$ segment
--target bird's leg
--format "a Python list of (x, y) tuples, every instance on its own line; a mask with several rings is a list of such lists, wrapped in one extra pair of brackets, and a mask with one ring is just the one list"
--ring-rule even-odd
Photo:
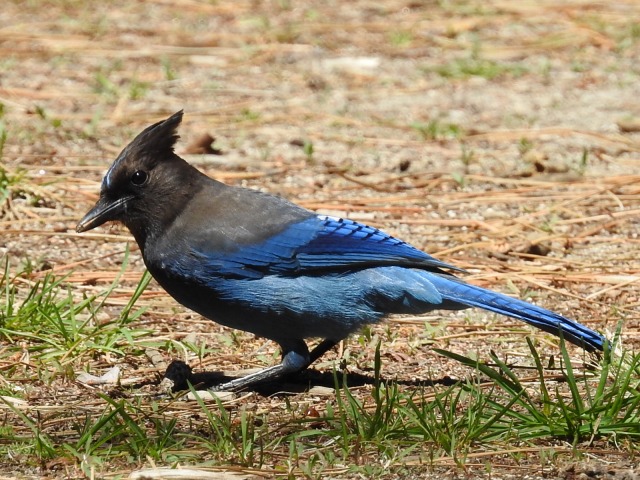
[[(210, 389), (214, 391), (235, 391), (245, 389), (255, 384), (274, 380), (285, 375), (300, 372), (309, 366), (312, 360), (307, 347), (303, 340), (291, 345), (281, 345), (282, 349), (282, 360), (280, 364), (261, 370), (252, 374), (223, 383)], [(320, 351), (320, 356), (327, 350)], [(314, 349), (314, 353), (318, 348), (322, 343)]]
[(318, 344), (311, 352), (309, 355), (310, 359), (309, 365), (313, 363), (317, 360), (327, 352), (337, 345), (338, 342), (330, 339), (325, 339)]
[(282, 346), (282, 360), (280, 364), (266, 368), (255, 373), (220, 384), (212, 388), (213, 391), (235, 391), (245, 389), (258, 383), (274, 380), (282, 376), (299, 372), (304, 370), (328, 351), (337, 345), (338, 342), (330, 339), (326, 339), (322, 341), (309, 353), (308, 348), (303, 341), (297, 342), (293, 345), (288, 347)]

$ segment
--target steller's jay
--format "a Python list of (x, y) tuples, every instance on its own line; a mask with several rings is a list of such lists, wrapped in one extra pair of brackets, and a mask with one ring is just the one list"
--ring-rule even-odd
[[(343, 339), (364, 325), (377, 322), (391, 313), (422, 313), (437, 309), (460, 309), (476, 307), (519, 319), (591, 351), (602, 350), (606, 338), (577, 322), (532, 304), (468, 284), (446, 271), (457, 269), (377, 229), (350, 220), (317, 214), (278, 197), (249, 189), (229, 186), (208, 177), (174, 153), (178, 127), (182, 119), (182, 111), (145, 129), (122, 151), (107, 172), (102, 182), (99, 200), (77, 225), (77, 232), (84, 232), (110, 221), (120, 221), (130, 230), (139, 246), (147, 268), (160, 285), (181, 304), (221, 324), (271, 339), (280, 345), (282, 356), (280, 364), (218, 386), (222, 390), (240, 389), (256, 383), (303, 370)], [(310, 352), (304, 340), (313, 337), (323, 340)]]

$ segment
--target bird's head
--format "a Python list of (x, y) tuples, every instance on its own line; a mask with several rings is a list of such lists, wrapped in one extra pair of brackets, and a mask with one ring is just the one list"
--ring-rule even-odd
[(174, 153), (174, 146), (178, 138), (177, 129), (182, 119), (183, 112), (179, 111), (165, 120), (152, 125), (143, 130), (118, 156), (103, 178), (99, 200), (78, 223), (76, 232), (84, 232), (97, 227), (109, 221), (119, 221), (125, 224), (140, 243), (146, 237), (150, 230), (161, 228), (166, 217), (179, 208), (179, 200), (189, 194), (189, 182), (187, 177), (193, 177), (193, 171), (200, 173)]

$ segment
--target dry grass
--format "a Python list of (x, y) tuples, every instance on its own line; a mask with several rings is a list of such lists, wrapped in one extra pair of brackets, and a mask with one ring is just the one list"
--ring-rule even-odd
[[(77, 221), (96, 198), (100, 176), (123, 145), (141, 128), (179, 109), (186, 111), (179, 154), (206, 132), (212, 133), (223, 156), (185, 155), (211, 176), (226, 182), (264, 189), (319, 211), (336, 213), (379, 226), (440, 258), (470, 271), (469, 282), (526, 297), (610, 334), (623, 319), (623, 346), (633, 350), (640, 340), (640, 263), (637, 258), (640, 204), (640, 134), (631, 127), (640, 114), (637, 102), (640, 6), (636, 1), (602, 2), (415, 2), (391, 0), (373, 5), (368, 2), (200, 2), (192, 0), (93, 3), (61, 1), (5, 2), (0, 15), (0, 98), (6, 135), (0, 166), (11, 178), (8, 198), (0, 205), (1, 251), (17, 270), (21, 264), (27, 272), (14, 280), (19, 296), (50, 272), (63, 276), (74, 299), (101, 293), (118, 277), (119, 281), (100, 313), (104, 322), (115, 317), (130, 300), (144, 268), (127, 232), (117, 227), (79, 236), (73, 232)], [(505, 319), (477, 313), (435, 314), (394, 320), (348, 342), (315, 368), (330, 373), (332, 362), (344, 354), (350, 372), (371, 377), (377, 340), (382, 338), (383, 376), (408, 382), (468, 377), (473, 372), (430, 351), (430, 345), (485, 358), (491, 348), (509, 361), (531, 367), (525, 336), (534, 337), (549, 360), (558, 350), (545, 336)], [(33, 358), (28, 339), (19, 344), (0, 339), (0, 391), (24, 393), (23, 409), (50, 435), (69, 429), (76, 411), (99, 416), (107, 404), (98, 392), (145, 398), (164, 365), (134, 352), (65, 357), (54, 366)], [(276, 346), (243, 333), (236, 334), (181, 309), (153, 282), (136, 305), (149, 308), (134, 325), (154, 332), (147, 338), (165, 361), (179, 356), (201, 370), (233, 370), (263, 366), (277, 359)], [(575, 464), (574, 449), (558, 440), (529, 447), (511, 446), (468, 454), (465, 469), (481, 476), (491, 463), (494, 476), (573, 476), (592, 467)], [(253, 393), (230, 400), (225, 406), (233, 413), (248, 410), (286, 421), (288, 405), (321, 409), (336, 394), (330, 389), (305, 392), (302, 385), (282, 385), (298, 393), (270, 396)], [(19, 455), (0, 466), (0, 472), (66, 477), (127, 475), (135, 466), (125, 461), (91, 467), (66, 459), (38, 465)], [(389, 476), (433, 475), (455, 477), (464, 473), (454, 459), (443, 455), (427, 467), (422, 456), (404, 461), (405, 470), (390, 469)], [(579, 448), (590, 462), (631, 464), (631, 449), (604, 441)], [(115, 364), (123, 368), (123, 387), (112, 390), (75, 383), (75, 371), (102, 373)], [(194, 402), (178, 401), (162, 406), (164, 418), (174, 417), (183, 423), (198, 413)], [(275, 449), (268, 466), (239, 469), (257, 476), (281, 474), (287, 451)], [(34, 431), (0, 403), (4, 420), (26, 437)], [(199, 344), (207, 354), (200, 358), (180, 342)], [(352, 391), (365, 400), (372, 389), (366, 383)], [(132, 251), (127, 270), (120, 267), (127, 243)], [(348, 475), (338, 466), (324, 475)], [(328, 373), (316, 383), (332, 386)], [(219, 460), (216, 469), (237, 470)], [(582, 353), (570, 350), (579, 364)]]

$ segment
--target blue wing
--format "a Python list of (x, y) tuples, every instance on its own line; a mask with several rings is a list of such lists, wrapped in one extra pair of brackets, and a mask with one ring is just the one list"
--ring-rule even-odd
[[(193, 252), (195, 262), (183, 270), (194, 278), (206, 279), (207, 286), (215, 285), (226, 295), (249, 303), (258, 311), (261, 304), (266, 311), (305, 312), (304, 318), (315, 324), (319, 320), (335, 326), (335, 319), (344, 317), (343, 306), (348, 305), (358, 312), (360, 323), (374, 321), (389, 313), (417, 313), (439, 308), (453, 309), (475, 307), (516, 318), (555, 335), (562, 333), (567, 340), (590, 350), (602, 350), (605, 339), (598, 333), (572, 320), (547, 310), (507, 296), (465, 283), (440, 269), (457, 269), (377, 229), (350, 220), (314, 215), (290, 225), (279, 233), (252, 244), (238, 245), (232, 249), (214, 253), (203, 251)], [(228, 282), (227, 279), (263, 279), (258, 282)], [(296, 281), (305, 281), (303, 286), (286, 276), (297, 276)], [(319, 299), (313, 295), (318, 292), (324, 293)], [(350, 326), (342, 333), (347, 334), (354, 326)], [(336, 305), (340, 306), (338, 314), (333, 309)]]
[(221, 276), (240, 278), (261, 278), (265, 275), (273, 274), (288, 275), (325, 272), (338, 272), (369, 267), (394, 265), (435, 270), (443, 268), (463, 271), (460, 269), (440, 261), (408, 244), (374, 228), (350, 220), (320, 215), (315, 215), (291, 225), (281, 232), (255, 244), (238, 246), (236, 250), (222, 253), (202, 251), (195, 252), (204, 269)]

